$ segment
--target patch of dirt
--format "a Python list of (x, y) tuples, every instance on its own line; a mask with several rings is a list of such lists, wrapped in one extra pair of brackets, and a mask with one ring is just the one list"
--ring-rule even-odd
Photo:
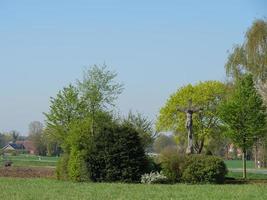
[(55, 170), (54, 168), (36, 167), (0, 167), (0, 177), (9, 177), (28, 178), (55, 178)]

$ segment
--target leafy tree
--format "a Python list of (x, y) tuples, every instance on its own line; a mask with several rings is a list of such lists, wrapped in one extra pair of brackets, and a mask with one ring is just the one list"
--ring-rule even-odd
[(123, 123), (128, 124), (135, 128), (136, 131), (138, 132), (143, 144), (144, 148), (147, 148), (151, 146), (153, 142), (156, 135), (156, 134), (153, 129), (153, 125), (152, 121), (151, 121), (140, 113), (136, 112), (138, 113), (135, 114), (130, 111), (128, 114), (127, 119), (126, 117), (123, 121)]
[(244, 74), (248, 72), (252, 74), (258, 90), (265, 100), (266, 105), (267, 103), (267, 45), (267, 20), (256, 20), (246, 33), (244, 43), (240, 45), (236, 45), (233, 49), (232, 53), (229, 55), (226, 67), (227, 74), (235, 79), (237, 79)]
[(65, 146), (65, 140), (68, 134), (70, 129), (71, 123), (79, 119), (83, 119), (85, 114), (84, 104), (79, 98), (79, 91), (74, 86), (70, 85), (67, 87), (63, 88), (63, 90), (59, 92), (55, 98), (51, 97), (51, 101), (50, 110), (48, 113), (45, 113), (47, 126), (48, 127), (50, 131), (49, 132), (59, 143), (63, 148), (65, 151), (69, 151), (69, 146)]
[(19, 141), (20, 133), (18, 131), (14, 130), (13, 130), (9, 132), (11, 133), (10, 134), (12, 138), (12, 142), (15, 143), (18, 139)]
[(221, 124), (218, 117), (217, 107), (225, 97), (226, 92), (227, 88), (223, 83), (216, 81), (208, 81), (202, 82), (194, 86), (190, 84), (181, 88), (175, 93), (171, 95), (164, 107), (161, 108), (159, 116), (156, 123), (157, 131), (171, 131), (175, 133), (177, 142), (184, 141), (187, 136), (187, 130), (186, 132), (185, 122), (186, 118), (185, 113), (180, 112), (176, 109), (179, 107), (188, 107), (188, 102), (191, 98), (194, 105), (192, 105), (197, 107), (202, 108), (202, 111), (193, 115), (194, 144), (194, 148), (197, 153), (201, 153), (203, 149), (204, 145), (208, 144), (211, 137), (215, 134), (220, 134), (220, 128)]
[(242, 149), (243, 155), (243, 177), (246, 178), (246, 154), (249, 148), (251, 148), (255, 140), (256, 139), (262, 137), (266, 130), (266, 109), (263, 105), (263, 102), (261, 97), (257, 92), (254, 85), (253, 80), (251, 75), (245, 75), (244, 77), (237, 81), (236, 87), (232, 96), (225, 102), (221, 105), (219, 110), (220, 116), (223, 121), (228, 127), (228, 135), (237, 146)]
[(115, 106), (114, 102), (118, 97), (118, 95), (122, 93), (123, 89), (123, 85), (115, 81), (117, 74), (114, 72), (108, 70), (106, 65), (100, 66), (94, 65), (84, 72), (82, 81), (78, 81), (78, 85), (82, 98), (86, 105), (86, 109), (88, 113), (90, 113), (92, 121), (92, 132), (94, 132), (95, 116), (98, 111), (106, 110), (110, 106)]
[(29, 124), (29, 138), (33, 143), (34, 147), (36, 148), (38, 156), (39, 155), (46, 155), (46, 146), (44, 138), (43, 129), (43, 124), (41, 122), (37, 121), (34, 121)]

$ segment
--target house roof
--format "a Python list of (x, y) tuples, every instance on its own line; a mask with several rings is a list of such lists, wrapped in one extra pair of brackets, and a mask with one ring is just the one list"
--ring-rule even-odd
[(23, 146), (23, 144), (10, 143), (8, 144), (4, 147), (1, 149), (5, 149), (9, 147), (13, 148), (15, 150), (21, 150), (26, 148)]

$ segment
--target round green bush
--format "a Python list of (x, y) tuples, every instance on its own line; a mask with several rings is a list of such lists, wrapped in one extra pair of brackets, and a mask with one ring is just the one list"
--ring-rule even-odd
[(129, 125), (119, 125), (115, 124), (104, 127), (101, 131), (96, 132), (92, 137), (90, 148), (88, 151), (86, 159), (87, 164), (87, 168), (89, 172), (91, 180), (101, 182), (101, 181), (112, 182), (116, 181), (127, 182), (139, 182), (142, 174), (146, 173), (147, 165), (147, 161), (141, 141), (139, 136), (135, 129), (134, 129)]
[(191, 155), (186, 157), (183, 169), (182, 176), (182, 180), (187, 183), (193, 183), (191, 184), (198, 183), (223, 183), (225, 179), (225, 175), (227, 174), (227, 169), (225, 164), (222, 159), (219, 158), (214, 156), (202, 155)]

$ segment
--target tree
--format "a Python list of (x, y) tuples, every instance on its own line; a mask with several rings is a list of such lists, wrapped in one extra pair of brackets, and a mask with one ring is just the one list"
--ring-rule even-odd
[(97, 112), (103, 110), (108, 109), (109, 106), (115, 106), (114, 102), (118, 97), (118, 95), (122, 93), (123, 89), (123, 85), (115, 81), (117, 74), (114, 72), (108, 70), (106, 65), (100, 66), (94, 65), (84, 72), (82, 81), (78, 81), (78, 85), (80, 93), (81, 93), (82, 99), (85, 102), (88, 113), (90, 113), (92, 121), (92, 132), (94, 132), (95, 116)]
[(20, 135), (21, 134), (17, 131), (15, 130), (11, 130), (13, 131), (10, 131), (10, 134), (12, 138), (12, 142), (14, 143), (19, 139)]
[(178, 107), (186, 107), (188, 104), (188, 102), (191, 98), (193, 105), (202, 109), (202, 111), (198, 114), (193, 115), (194, 145), (194, 149), (196, 153), (201, 153), (205, 145), (209, 143), (210, 138), (215, 134), (220, 134), (220, 128), (221, 124), (218, 117), (217, 108), (218, 106), (224, 98), (227, 90), (227, 86), (220, 82), (216, 81), (207, 81), (205, 82), (201, 82), (194, 86), (190, 84), (181, 88), (175, 93), (171, 95), (164, 107), (161, 108), (159, 116), (157, 120), (156, 127), (157, 131), (171, 131), (175, 133), (177, 142), (184, 141), (187, 136), (186, 131), (185, 123), (186, 117), (184, 113), (178, 112)]
[(34, 146), (37, 151), (36, 153), (39, 155), (46, 155), (46, 145), (44, 139), (43, 128), (43, 124), (41, 122), (37, 121), (34, 121), (29, 124), (29, 138), (33, 143)]
[(169, 136), (162, 134), (160, 136), (156, 138), (153, 144), (153, 148), (155, 152), (159, 153), (163, 151), (162, 150), (166, 148), (167, 147), (176, 147), (176, 144), (173, 136)]
[(253, 146), (255, 139), (260, 138), (263, 136), (266, 130), (266, 109), (263, 105), (263, 101), (261, 97), (257, 92), (251, 75), (245, 75), (244, 77), (237, 81), (235, 89), (231, 97), (225, 102), (220, 106), (219, 113), (222, 120), (226, 125), (228, 129), (228, 135), (232, 140), (235, 145), (242, 149), (243, 155), (243, 177), (246, 178), (246, 156), (247, 150)]
[(69, 146), (65, 146), (65, 140), (68, 134), (70, 129), (71, 123), (79, 119), (83, 119), (86, 114), (85, 109), (84, 102), (79, 99), (79, 91), (74, 86), (70, 85), (68, 87), (64, 87), (63, 90), (59, 91), (59, 92), (55, 98), (51, 97), (51, 101), (50, 110), (48, 113), (44, 113), (46, 117), (46, 123), (49, 130), (49, 134), (51, 134), (51, 136), (55, 138), (65, 151), (69, 151)]
[(233, 52), (229, 55), (228, 60), (225, 67), (228, 75), (235, 79), (237, 79), (248, 72), (252, 74), (257, 87), (265, 102), (267, 106), (267, 20), (256, 20), (246, 33), (244, 43), (240, 45), (236, 45), (233, 50)]
[(128, 124), (135, 128), (136, 131), (138, 132), (142, 142), (142, 143), (145, 149), (146, 148), (150, 147), (153, 142), (154, 138), (155, 138), (156, 134), (153, 129), (153, 125), (152, 121), (151, 121), (140, 113), (136, 112), (138, 113), (135, 114), (130, 111), (128, 114), (127, 119), (126, 117), (123, 121), (123, 123)]

